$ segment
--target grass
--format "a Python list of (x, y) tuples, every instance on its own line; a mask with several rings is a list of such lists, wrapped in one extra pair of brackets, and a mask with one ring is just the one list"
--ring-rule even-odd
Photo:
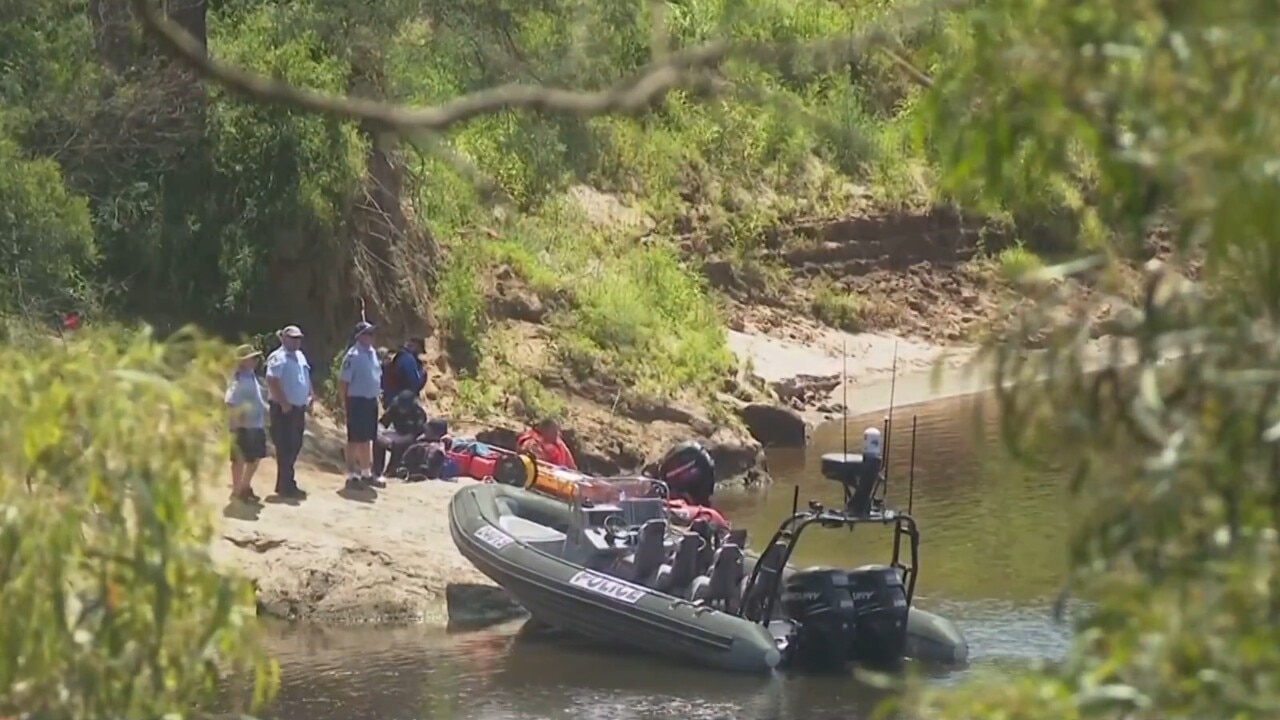
[(827, 278), (819, 278), (811, 288), (811, 309), (817, 319), (827, 325), (848, 332), (858, 332), (864, 329), (865, 325), (864, 313), (865, 309), (863, 301), (857, 296), (838, 286)]
[[(740, 281), (762, 296), (779, 291), (787, 273), (760, 260), (767, 231), (793, 219), (838, 214), (865, 201), (863, 187), (875, 187), (875, 201), (902, 208), (934, 201), (928, 164), (914, 146), (909, 100), (900, 92), (883, 102), (867, 88), (892, 74), (872, 62), (853, 83), (846, 72), (816, 73), (798, 67), (772, 76), (746, 63), (726, 68), (730, 78), (759, 92), (705, 100), (672, 92), (662, 107), (642, 117), (563, 118), (510, 113), (479, 118), (451, 135), (448, 143), (508, 198), (512, 207), (496, 214), (456, 169), (432, 156), (414, 157), (412, 176), (417, 214), (426, 220), (449, 253), (433, 301), (451, 352), (464, 374), (460, 402), (479, 414), (512, 403), (550, 413), (552, 403), (528, 386), (529, 370), (515, 371), (485, 302), (496, 274), (505, 267), (552, 310), (547, 321), (552, 352), (543, 369), (564, 369), (573, 379), (606, 381), (644, 398), (713, 397), (734, 366), (712, 291), (698, 274), (701, 261), (711, 255), (729, 262)], [(647, 18), (566, 1), (565, 13), (530, 12), (491, 45), (504, 74), (568, 85), (598, 84), (630, 72), (646, 60)], [(872, 2), (852, 9), (824, 0), (749, 0), (740, 15), (726, 4), (698, 1), (681, 5), (669, 21), (683, 44), (723, 33), (751, 39), (809, 39), (873, 19), (889, 6)], [(488, 68), (477, 64), (473, 42), (446, 29), (413, 25), (396, 37), (388, 62), (391, 93), (412, 101), (429, 102), (494, 83)], [(650, 224), (643, 242), (637, 228), (588, 220), (592, 209), (569, 197), (568, 188), (586, 185), (644, 215)], [(857, 329), (863, 312), (857, 299), (828, 288), (814, 297), (814, 311), (839, 328)], [(485, 19), (471, 30), (482, 33), (499, 30)], [(578, 40), (591, 36), (589, 63)]]

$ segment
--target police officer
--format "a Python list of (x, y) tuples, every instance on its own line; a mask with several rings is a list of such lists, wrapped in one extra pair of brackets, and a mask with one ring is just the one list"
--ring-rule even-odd
[(282, 345), (268, 356), (266, 375), (270, 396), (269, 412), (272, 439), (276, 449), (277, 473), (275, 492), (281, 497), (302, 499), (307, 494), (297, 486), (295, 475), (295, 465), (303, 444), (307, 413), (311, 410), (314, 398), (309, 361), (301, 349), (303, 334), (298, 326), (290, 324), (277, 333)]
[(353, 343), (343, 359), (339, 387), (345, 406), (347, 438), (346, 455), (348, 474), (346, 485), (348, 489), (357, 489), (363, 486), (386, 487), (382, 478), (373, 476), (373, 443), (378, 433), (379, 408), (378, 400), (381, 389), (382, 367), (373, 343), (375, 326), (363, 321), (356, 326)]

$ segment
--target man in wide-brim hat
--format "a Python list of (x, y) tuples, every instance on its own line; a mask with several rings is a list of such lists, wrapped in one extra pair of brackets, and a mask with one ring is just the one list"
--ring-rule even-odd
[(266, 431), (267, 401), (256, 373), (257, 366), (262, 354), (257, 348), (249, 345), (241, 345), (235, 349), (236, 366), (226, 392), (225, 401), (228, 408), (229, 426), (232, 432), (230, 466), (232, 486), (231, 499), (257, 503), (259, 499), (253, 491), (251, 483), (259, 463), (267, 454), (267, 436)]

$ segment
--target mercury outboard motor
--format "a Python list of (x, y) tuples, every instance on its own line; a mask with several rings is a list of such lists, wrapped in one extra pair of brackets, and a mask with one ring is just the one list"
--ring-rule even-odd
[(693, 504), (704, 506), (709, 505), (715, 488), (715, 463), (709, 452), (697, 441), (686, 441), (673, 446), (664, 456), (657, 466), (657, 479), (665, 483), (669, 489), (672, 497), (682, 498)]
[(896, 570), (888, 566), (868, 566), (851, 571), (832, 569), (813, 569), (795, 573), (787, 581), (782, 598), (784, 612), (797, 624), (787, 644), (788, 664), (807, 672), (837, 672), (846, 670), (850, 663), (882, 668), (896, 667), (905, 656), (908, 604), (901, 578)]
[(882, 439), (880, 430), (873, 427), (864, 431), (862, 454), (836, 453), (823, 455), (821, 459), (822, 476), (840, 483), (844, 486), (845, 510), (852, 515), (861, 517), (869, 515), (872, 511), (876, 488), (881, 479), (882, 461)]

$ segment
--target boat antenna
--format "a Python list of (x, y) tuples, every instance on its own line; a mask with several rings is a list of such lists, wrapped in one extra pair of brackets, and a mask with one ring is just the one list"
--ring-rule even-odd
[(909, 472), (908, 507), (907, 512), (911, 513), (913, 508), (914, 486), (915, 455), (916, 451), (917, 425), (918, 416), (913, 414), (911, 440), (911, 446)]
[(798, 504), (800, 489), (800, 485), (795, 485), (793, 488), (792, 517), (798, 513)]
[(848, 429), (847, 382), (847, 339), (842, 337), (842, 354), (841, 387), (842, 392), (841, 399), (842, 425), (842, 453), (847, 455), (848, 451)]
[(887, 491), (891, 461), (892, 422), (896, 391), (896, 370), (898, 358), (898, 341), (895, 340), (893, 357), (891, 369), (891, 386), (888, 412), (885, 423), (883, 457), (884, 467), (883, 480), (885, 495)]

